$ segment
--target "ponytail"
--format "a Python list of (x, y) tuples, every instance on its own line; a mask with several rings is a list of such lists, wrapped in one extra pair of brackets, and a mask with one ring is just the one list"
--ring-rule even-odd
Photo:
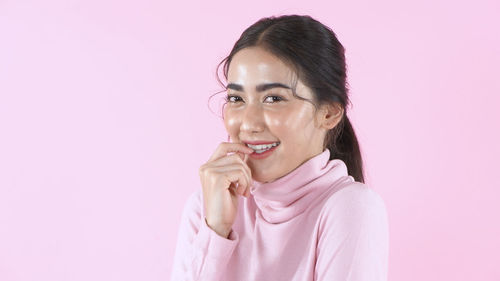
[(346, 165), (348, 169), (348, 174), (353, 177), (356, 181), (364, 183), (363, 164), (358, 141), (354, 130), (345, 112), (345, 110), (341, 121), (333, 128), (327, 134), (325, 142), (326, 146), (330, 151), (330, 160), (337, 159), (341, 159)]

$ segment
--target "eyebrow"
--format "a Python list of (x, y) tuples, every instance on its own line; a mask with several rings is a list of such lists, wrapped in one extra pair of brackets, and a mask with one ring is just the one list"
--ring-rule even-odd
[[(269, 89), (276, 88), (280, 88), (291, 89), (290, 87), (281, 83), (268, 83), (266, 84), (261, 84), (256, 86), (256, 90), (257, 92), (261, 92), (265, 91)], [(243, 86), (234, 83), (230, 83), (227, 85), (227, 89), (232, 89), (238, 91), (243, 91)]]

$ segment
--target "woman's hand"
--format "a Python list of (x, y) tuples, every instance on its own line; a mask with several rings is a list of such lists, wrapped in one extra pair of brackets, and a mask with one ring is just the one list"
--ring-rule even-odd
[[(233, 143), (223, 142), (217, 148), (209, 160), (199, 168), (199, 173), (202, 186), (205, 209), (205, 218), (208, 226), (221, 236), (227, 238), (231, 230), (236, 217), (238, 205), (238, 195), (249, 197), (252, 180), (251, 170), (246, 163), (249, 154), (254, 152), (252, 149), (241, 143)], [(233, 152), (235, 153), (230, 155), (227, 154)]]

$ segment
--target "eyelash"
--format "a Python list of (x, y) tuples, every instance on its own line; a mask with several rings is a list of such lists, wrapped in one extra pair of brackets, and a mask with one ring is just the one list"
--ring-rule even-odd
[[(240, 97), (236, 95), (227, 95), (225, 99), (227, 103), (228, 102), (231, 103), (235, 103), (238, 101), (231, 101), (231, 98), (239, 98), (241, 101), (241, 97)], [(278, 98), (278, 100), (271, 102), (273, 103), (281, 101), (282, 101), (286, 100), (280, 96), (274, 95), (270, 95), (266, 96), (264, 100), (265, 100), (269, 97)]]

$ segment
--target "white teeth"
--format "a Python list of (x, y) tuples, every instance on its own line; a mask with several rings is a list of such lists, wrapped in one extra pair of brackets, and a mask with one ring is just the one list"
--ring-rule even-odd
[(270, 149), (271, 148), (280, 144), (280, 142), (277, 142), (275, 143), (263, 145), (255, 145), (247, 144), (247, 146), (253, 149), (257, 153), (261, 153), (265, 151)]

